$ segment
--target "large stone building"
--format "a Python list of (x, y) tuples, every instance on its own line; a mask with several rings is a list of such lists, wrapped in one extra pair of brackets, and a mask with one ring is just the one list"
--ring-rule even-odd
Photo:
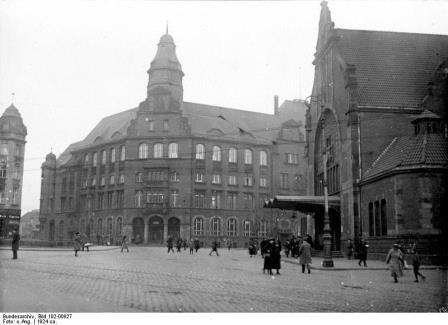
[[(330, 210), (330, 221), (333, 238), (333, 249), (343, 249), (341, 242), (347, 239), (367, 239), (370, 243), (370, 253), (385, 253), (393, 242), (401, 241), (405, 244), (417, 241), (427, 255), (437, 254), (438, 239), (446, 225), (446, 206), (443, 201), (446, 196), (446, 187), (448, 152), (447, 134), (448, 36), (406, 33), (339, 29), (335, 27), (325, 0), (322, 5), (314, 64), (315, 68), (314, 84), (306, 121), (308, 195), (323, 196), (323, 154), (325, 150), (328, 157), (327, 169), (329, 195), (338, 199), (339, 204)], [(314, 218), (317, 246), (322, 243), (323, 213), (315, 213)]]
[[(186, 238), (197, 237), (207, 245), (214, 237), (221, 240), (229, 238), (240, 247), (252, 236), (263, 237), (277, 234), (284, 237), (300, 231), (300, 216), (288, 211), (263, 210), (263, 202), (275, 193), (292, 194), (306, 193), (305, 168), (303, 163), (304, 139), (302, 122), (290, 117), (291, 104), (286, 110), (278, 106), (278, 96), (274, 100), (274, 114), (266, 114), (193, 103), (183, 101), (183, 71), (176, 55), (173, 38), (166, 34), (161, 37), (156, 55), (148, 71), (147, 97), (139, 106), (104, 118), (84, 140), (70, 145), (58, 159), (53, 153), (48, 154), (42, 168), (40, 219), (40, 235), (42, 240), (58, 241), (71, 240), (74, 232), (81, 231), (97, 242), (118, 242), (124, 233), (135, 243), (164, 243), (169, 236)], [(304, 103), (296, 101), (294, 106), (298, 113), (305, 108)]]
[(4, 238), (9, 237), (12, 230), (18, 231), (19, 227), (21, 212), (21, 199), (23, 172), (24, 155), (27, 131), (20, 114), (17, 108), (12, 103), (4, 112), (0, 119), (0, 238)]

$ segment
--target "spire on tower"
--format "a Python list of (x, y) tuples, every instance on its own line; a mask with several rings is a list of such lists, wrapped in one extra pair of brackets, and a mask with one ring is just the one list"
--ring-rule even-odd
[(13, 91), (11, 94), (11, 104), (14, 104), (15, 93)]
[(168, 34), (168, 19), (166, 22), (166, 34)]

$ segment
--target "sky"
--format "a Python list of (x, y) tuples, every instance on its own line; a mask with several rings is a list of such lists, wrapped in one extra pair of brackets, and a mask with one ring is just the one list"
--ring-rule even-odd
[[(273, 97), (278, 94), (280, 104), (287, 99), (306, 98), (311, 92), (314, 74), (313, 55), (315, 51), (321, 1), (214, 1), (210, 2), (168, 1), (14, 1), (2, 0), (0, 4), (0, 114), (13, 102), (20, 112), (28, 131), (25, 158), (22, 198), (22, 214), (39, 207), (40, 187), (40, 167), (47, 154), (52, 150), (58, 157), (71, 143), (83, 140), (102, 118), (137, 106), (146, 97), (147, 71), (156, 52), (159, 39), (165, 32), (167, 24), (176, 45), (176, 52), (185, 74), (183, 81), (185, 101), (269, 113), (273, 113)], [(328, 5), (336, 28), (439, 34), (448, 34), (448, 1), (329, 1)]]

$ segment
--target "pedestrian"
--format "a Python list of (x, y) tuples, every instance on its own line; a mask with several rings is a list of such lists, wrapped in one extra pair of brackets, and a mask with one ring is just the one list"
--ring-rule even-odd
[(227, 243), (228, 250), (229, 252), (232, 246), (232, 241), (230, 238)]
[(127, 238), (125, 234), (122, 239), (121, 246), (121, 251), (122, 253), (124, 249), (126, 249), (128, 253), (129, 251), (128, 245), (127, 242)]
[(392, 248), (389, 251), (386, 258), (386, 264), (390, 264), (390, 269), (391, 275), (394, 279), (394, 282), (397, 283), (398, 281), (398, 277), (404, 276), (403, 275), (403, 266), (404, 264), (403, 259), (403, 255), (400, 249), (399, 248), (399, 244), (394, 244)]
[[(358, 250), (358, 255), (359, 261), (358, 263), (360, 267), (363, 261), (364, 267), (367, 267), (367, 262), (366, 264), (367, 257), (367, 253), (368, 247), (367, 243), (363, 240), (361, 240)], [(397, 248), (398, 250), (398, 247)]]
[(302, 273), (306, 272), (305, 271), (305, 266), (307, 269), (309, 274), (311, 273), (310, 266), (312, 262), (311, 253), (311, 246), (309, 242), (305, 240), (304, 240), (300, 246), (299, 249), (300, 263), (302, 266)]
[(351, 240), (349, 238), (347, 241), (347, 256), (348, 260), (351, 260), (353, 253), (353, 245)]
[(286, 257), (289, 258), (290, 249), (289, 244), (289, 243), (290, 242), (286, 241), (283, 246), (284, 248), (284, 252)]
[(262, 242), (262, 247), (261, 252), (262, 250), (262, 256), (264, 257), (263, 272), (264, 274), (267, 269), (269, 275), (273, 275), (272, 270), (273, 263), (272, 262), (272, 256), (274, 245), (274, 241), (272, 238), (271, 240)]
[(312, 248), (314, 247), (313, 243), (313, 239), (312, 239), (311, 235), (307, 234), (305, 240), (309, 243)]
[(20, 237), (19, 233), (15, 230), (13, 230), (12, 235), (12, 243), (13, 259), (17, 259), (18, 258), (18, 254), (19, 246)]
[(81, 237), (79, 232), (76, 232), (74, 238), (73, 242), (75, 254), (75, 257), (79, 256), (78, 255), (78, 251), (80, 251), (82, 246), (82, 242)]
[(274, 245), (272, 249), (271, 258), (271, 267), (272, 269), (276, 269), (276, 274), (280, 275), (279, 269), (281, 268), (281, 244), (279, 240), (277, 239), (274, 243)]
[(421, 260), (420, 256), (417, 251), (415, 247), (414, 248), (412, 252), (412, 260), (413, 270), (415, 278), (415, 281), (413, 282), (419, 282), (418, 277), (419, 275), (423, 281), (427, 278), (419, 272), (419, 269), (421, 264)]
[(210, 257), (212, 253), (215, 252), (216, 252), (216, 255), (219, 256), (218, 249), (218, 241), (216, 240), (215, 239), (212, 243), (212, 249), (210, 253), (209, 252)]
[(182, 244), (182, 239), (178, 238), (180, 239), (177, 239), (176, 244), (177, 251), (178, 253), (181, 252)]
[(248, 250), (249, 248), (249, 254), (251, 258), (257, 254), (256, 244), (255, 243), (253, 239), (251, 238), (249, 241)]
[(182, 243), (184, 250), (185, 252), (187, 245), (187, 241), (188, 240), (184, 239), (183, 238)]
[(191, 254), (193, 254), (194, 250), (194, 243), (193, 239), (190, 239), (189, 244), (190, 255)]
[(168, 252), (166, 253), (170, 253), (171, 250), (174, 254), (173, 243), (173, 239), (172, 237), (168, 237), (167, 242)]
[(195, 238), (194, 243), (195, 252), (197, 253), (200, 247), (200, 243), (198, 238)]

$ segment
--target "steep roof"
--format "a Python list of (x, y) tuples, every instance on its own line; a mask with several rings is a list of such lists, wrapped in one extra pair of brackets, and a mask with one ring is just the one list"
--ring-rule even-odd
[(421, 134), (417, 136), (396, 137), (392, 141), (373, 163), (371, 167), (364, 173), (364, 179), (369, 179), (396, 169), (404, 169), (422, 166), (448, 167), (448, 139), (442, 134)]
[(359, 30), (335, 29), (335, 34), (340, 37), (336, 47), (346, 63), (355, 65), (359, 96), (359, 105), (369, 105), (389, 107), (403, 107), (412, 108), (419, 107), (426, 94), (427, 84), (431, 79), (435, 70), (448, 56), (448, 35), (437, 35)]
[[(222, 139), (234, 140), (249, 137), (254, 143), (265, 144), (271, 144), (277, 138), (283, 122), (285, 122), (289, 116), (275, 115), (208, 105), (188, 102), (184, 102), (182, 108), (182, 113), (188, 120), (191, 127), (192, 136), (213, 136), (213, 130), (220, 131), (216, 134)], [(133, 108), (128, 110), (109, 116), (103, 118), (86, 137), (84, 140), (71, 144), (59, 157), (57, 161), (58, 166), (64, 165), (70, 160), (72, 151), (88, 147), (96, 143), (100, 143), (122, 138), (126, 136), (127, 129), (132, 121), (136, 116), (138, 108)]]

